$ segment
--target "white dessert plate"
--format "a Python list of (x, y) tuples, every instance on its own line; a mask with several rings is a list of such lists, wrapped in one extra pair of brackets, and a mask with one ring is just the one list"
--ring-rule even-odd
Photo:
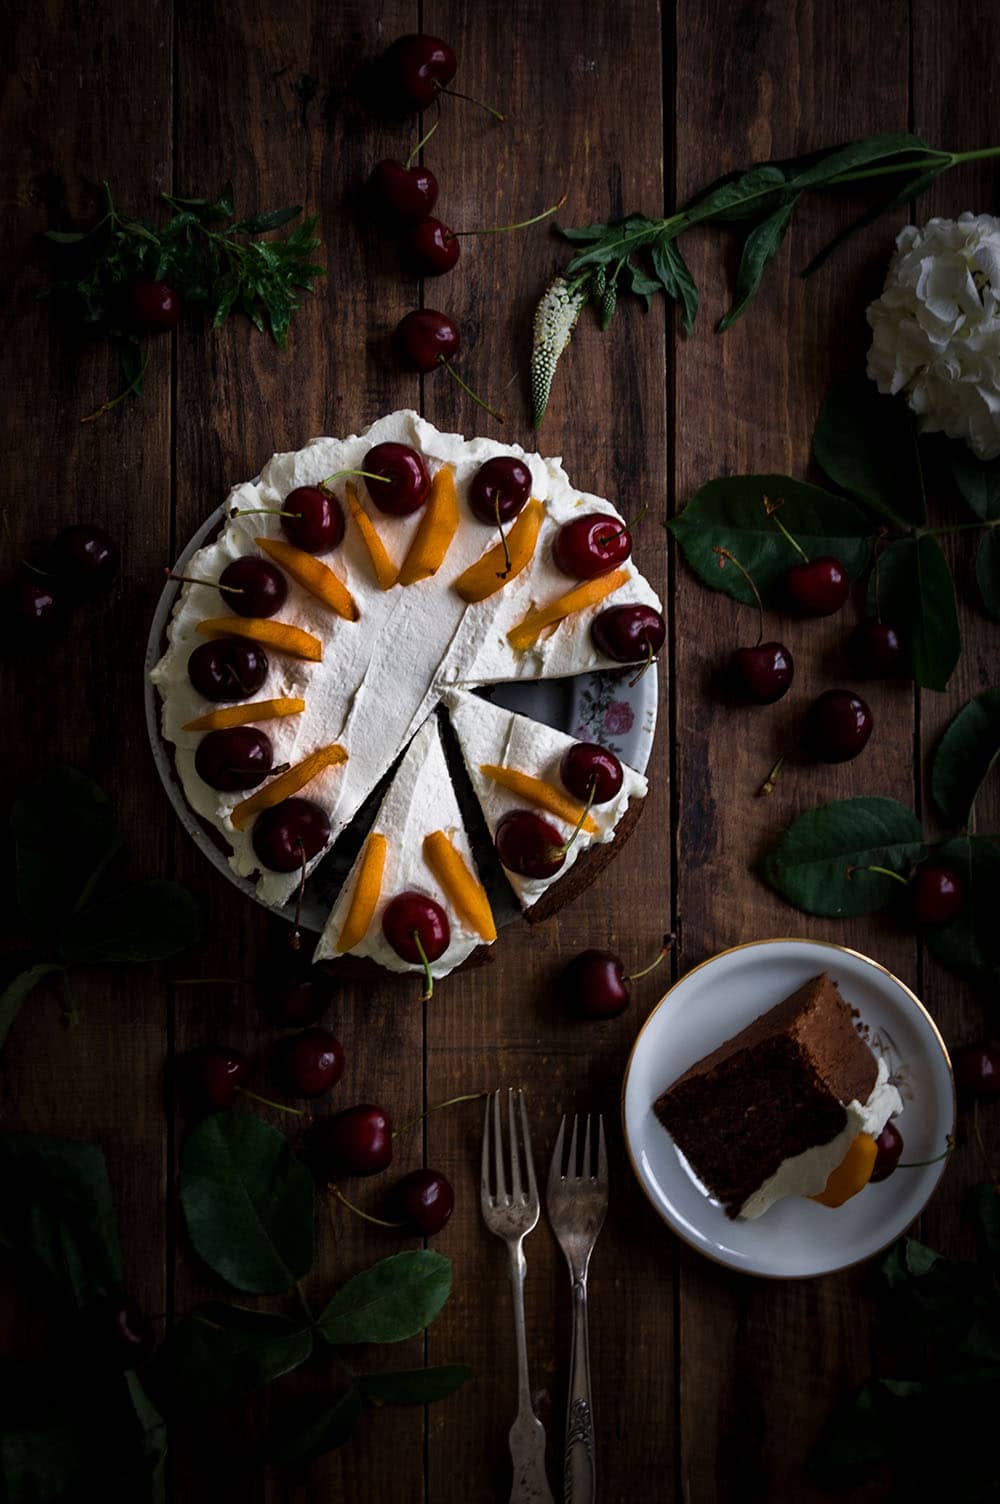
[[(630, 687), (634, 671), (590, 673), (569, 680), (523, 681), (489, 686), (488, 697), (495, 702), (584, 740), (601, 742), (638, 772), (645, 772), (652, 750), (658, 706), (658, 676), (656, 663)], [(187, 804), (167, 745), (160, 734), (160, 700), (149, 676), (164, 651), (166, 629), (181, 585), (171, 581), (163, 590), (153, 616), (144, 663), (145, 718), (154, 761), (162, 783), (180, 823), (209, 862), (247, 896), (258, 899), (256, 883), (233, 872), (226, 853)], [(307, 883), (301, 917), (303, 928), (321, 932), (330, 908), (329, 885), (321, 862)], [(216, 510), (190, 539), (175, 564), (173, 573), (185, 574), (193, 554), (207, 542), (226, 518), (225, 504)], [(289, 902), (284, 912), (292, 919), (296, 904)]]
[(732, 1220), (695, 1177), (655, 1115), (651, 1104), (682, 1072), (815, 975), (826, 970), (870, 1031), (873, 1048), (884, 1051), (905, 1105), (897, 1124), (904, 1141), (903, 1163), (927, 1161), (942, 1153), (955, 1122), (955, 1097), (950, 1061), (939, 1031), (924, 1006), (908, 988), (877, 962), (839, 945), (809, 940), (784, 939), (752, 942), (721, 953), (693, 969), (670, 989), (649, 1017), (636, 1040), (626, 1070), (622, 1103), (624, 1134), (633, 1169), (651, 1204), (679, 1237), (711, 1259), (745, 1273), (774, 1278), (808, 1278), (848, 1267), (869, 1258), (892, 1243), (918, 1217), (940, 1180), (948, 1159), (918, 1168), (899, 1168), (883, 1182), (869, 1185), (838, 1209), (830, 1209), (803, 1198), (785, 1198), (755, 1221)]

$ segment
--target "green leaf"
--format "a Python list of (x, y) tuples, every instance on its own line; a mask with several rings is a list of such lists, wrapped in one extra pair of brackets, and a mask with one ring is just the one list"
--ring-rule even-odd
[(0, 1137), (0, 1242), (18, 1255), (39, 1261), (59, 1288), (81, 1308), (114, 1292), (121, 1285), (122, 1269), (116, 1218), (104, 1156), (100, 1149), (83, 1143), (53, 1140), (43, 1136), (10, 1134)]
[(785, 171), (777, 164), (767, 163), (726, 177), (689, 201), (682, 210), (688, 226), (711, 219), (727, 222), (769, 214), (776, 197), (788, 185)]
[(357, 1388), (352, 1387), (333, 1404), (325, 1403), (292, 1429), (277, 1436), (269, 1443), (268, 1460), (278, 1467), (286, 1467), (308, 1462), (344, 1444), (351, 1436), (361, 1416), (363, 1405), (362, 1398)]
[(651, 306), (652, 296), (660, 290), (660, 282), (650, 277), (641, 267), (630, 261), (626, 261), (620, 270), (618, 278), (624, 289), (642, 298), (645, 301), (647, 312)]
[(932, 792), (940, 811), (953, 825), (966, 826), (978, 792), (1000, 754), (1000, 688), (985, 691), (967, 702), (950, 722), (936, 750), (932, 766)]
[(414, 1336), (433, 1321), (451, 1292), (452, 1268), (450, 1260), (430, 1250), (417, 1250), (388, 1257), (357, 1275), (338, 1290), (319, 1317), (318, 1326), (325, 1339), (334, 1346), (372, 1342), (396, 1342)]
[(410, 1405), (422, 1405), (448, 1397), (459, 1389), (471, 1376), (472, 1370), (464, 1365), (446, 1365), (406, 1371), (383, 1371), (378, 1373), (358, 1376), (357, 1382), (364, 1397), (378, 1404)]
[(651, 243), (661, 232), (661, 223), (644, 215), (633, 215), (627, 219), (611, 223), (607, 227), (607, 234), (598, 240), (591, 241), (585, 249), (574, 256), (563, 273), (564, 277), (575, 278), (579, 272), (587, 268), (622, 261)]
[(0, 998), (0, 1051), (2, 1051), (10, 1031), (23, 1003), (33, 990), (46, 976), (63, 969), (57, 962), (42, 962), (21, 971), (8, 984)]
[(984, 521), (994, 521), (1000, 519), (1000, 460), (985, 461), (978, 459), (964, 443), (952, 442), (947, 446), (953, 477), (960, 493), (977, 517)]
[(314, 1344), (310, 1328), (278, 1314), (216, 1303), (201, 1308), (184, 1317), (170, 1333), (156, 1360), (153, 1385), (169, 1413), (198, 1411), (220, 1407), (240, 1395), (292, 1371), (308, 1359)]
[(765, 269), (780, 249), (797, 202), (797, 195), (783, 202), (750, 230), (744, 242), (737, 276), (734, 300), (729, 310), (717, 323), (717, 332), (723, 332), (734, 324), (757, 295)]
[(697, 287), (676, 241), (666, 237), (662, 237), (651, 244), (650, 255), (654, 270), (668, 296), (681, 304), (683, 311), (682, 324), (685, 334), (690, 335), (693, 331), (698, 305)]
[[(879, 133), (826, 151), (810, 166), (789, 176), (790, 183), (799, 189), (827, 184), (833, 177), (897, 157), (903, 157), (910, 153), (918, 153), (923, 157), (932, 153), (922, 138), (911, 133)], [(947, 162), (949, 154), (941, 153), (942, 158)]]
[(189, 948), (199, 940), (202, 930), (202, 914), (198, 902), (185, 886), (168, 880), (152, 880), (138, 883), (100, 903), (93, 904), (71, 918), (62, 931), (60, 946), (62, 957), (67, 964), (76, 965), (92, 962), (113, 963), (135, 963), (159, 961)]
[(214, 1272), (238, 1290), (259, 1294), (282, 1293), (308, 1272), (313, 1260), (314, 1184), (308, 1169), (291, 1151), (283, 1135), (260, 1119), (240, 1113), (217, 1113), (205, 1119), (188, 1137), (182, 1154), (180, 1197), (188, 1231), (197, 1253)]
[(302, 205), (261, 213), (236, 223), (230, 229), (231, 234), (257, 235), (272, 231), (287, 223), (302, 213)]
[(900, 885), (894, 878), (861, 869), (878, 866), (903, 875), (926, 855), (920, 824), (913, 812), (891, 798), (861, 796), (818, 807), (797, 817), (763, 860), (760, 870), (766, 881), (794, 906), (811, 914), (835, 917), (871, 913), (883, 907), (894, 897)]
[(18, 903), (26, 919), (49, 937), (79, 905), (85, 903), (123, 844), (108, 798), (94, 781), (69, 767), (49, 768), (15, 800), (10, 816), (16, 851)]
[(608, 223), (594, 223), (588, 226), (572, 228), (563, 226), (556, 221), (554, 227), (562, 237), (573, 243), (587, 244), (599, 241), (608, 233), (611, 227)]
[(948, 926), (928, 928), (925, 933), (927, 946), (936, 959), (949, 970), (971, 982), (995, 988), (1000, 982), (1000, 927), (996, 918), (1000, 912), (1000, 841), (984, 836), (960, 836), (934, 849), (934, 859), (957, 873), (963, 883), (965, 896), (963, 910), (958, 919)]
[(976, 558), (976, 578), (985, 611), (992, 620), (1000, 622), (1000, 527), (993, 527), (981, 537)]
[(814, 434), (815, 458), (825, 473), (837, 485), (884, 516), (904, 526), (918, 525), (927, 521), (923, 479), (913, 423), (901, 400), (880, 395), (874, 383), (863, 377), (846, 376), (834, 382), (824, 399)]
[[(915, 681), (921, 686), (939, 691), (945, 688), (961, 653), (961, 637), (953, 582), (947, 561), (935, 538), (925, 535), (920, 537), (897, 539), (890, 543), (879, 558), (877, 613), (901, 629), (909, 647)], [(876, 610), (874, 595), (876, 577), (874, 570), (868, 592), (871, 609)]]
[(716, 548), (728, 549), (753, 576), (766, 604), (782, 604), (784, 572), (798, 557), (767, 512), (765, 502), (783, 500), (779, 515), (784, 526), (810, 555), (832, 554), (840, 560), (853, 580), (859, 578), (868, 561), (871, 526), (854, 502), (780, 474), (727, 476), (709, 482), (699, 490), (669, 526), (686, 559), (704, 583), (746, 604), (753, 604), (753, 595), (741, 573), (729, 561), (722, 568)]

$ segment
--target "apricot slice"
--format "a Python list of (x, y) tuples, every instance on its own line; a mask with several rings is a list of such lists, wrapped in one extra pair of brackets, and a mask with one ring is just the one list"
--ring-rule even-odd
[(388, 553), (374, 524), (365, 511), (352, 484), (349, 482), (344, 485), (349, 508), (370, 556), (378, 585), (383, 590), (390, 590), (397, 581), (398, 572)]
[(582, 821), (582, 831), (593, 835), (599, 828), (589, 812), (584, 819), (584, 806), (547, 781), (501, 765), (484, 764), (479, 767), (481, 773), (519, 797), (537, 805), (574, 826)]
[(424, 837), (423, 848), (425, 860), (463, 922), (489, 944), (496, 940), (497, 933), (489, 901), (483, 886), (444, 831), (439, 830)]
[(303, 760), (267, 782), (252, 795), (235, 806), (231, 813), (232, 824), (239, 831), (245, 830), (262, 811), (273, 807), (295, 794), (325, 769), (346, 762), (349, 754), (338, 744), (332, 744), (315, 751)]
[(536, 498), (530, 498), (505, 536), (511, 564), (508, 571), (502, 544), (497, 543), (455, 580), (455, 588), (461, 597), (469, 603), (474, 603), (488, 598), (500, 590), (523, 570), (533, 558), (544, 513), (544, 504)]
[(210, 638), (234, 636), (251, 640), (279, 652), (308, 661), (321, 662), (323, 657), (323, 647), (319, 639), (295, 626), (271, 619), (233, 616), (207, 619), (198, 623), (196, 631)]
[(359, 617), (358, 608), (347, 587), (331, 569), (315, 556), (285, 541), (259, 536), (255, 541), (262, 551), (281, 565), (291, 578), (345, 620), (356, 621)]
[(830, 1174), (823, 1192), (809, 1198), (827, 1207), (838, 1208), (863, 1189), (870, 1179), (876, 1160), (877, 1146), (873, 1135), (860, 1132), (851, 1142), (843, 1160)]
[(422, 516), (399, 571), (398, 584), (407, 586), (433, 576), (442, 564), (458, 526), (459, 518), (453, 468), (449, 465), (442, 465), (433, 478), (430, 495)]
[(182, 729), (186, 731), (208, 731), (230, 728), (302, 713), (306, 707), (306, 700), (299, 698), (277, 698), (216, 709), (183, 725)]
[(360, 861), (358, 874), (349, 909), (336, 945), (337, 953), (344, 953), (352, 949), (362, 940), (370, 925), (380, 896), (388, 847), (386, 836), (378, 832), (371, 832), (368, 837)]
[(543, 629), (573, 614), (599, 603), (627, 582), (629, 578), (628, 571), (621, 569), (584, 582), (558, 597), (546, 606), (530, 610), (518, 625), (507, 632), (508, 641), (515, 650), (522, 651), (534, 645)]

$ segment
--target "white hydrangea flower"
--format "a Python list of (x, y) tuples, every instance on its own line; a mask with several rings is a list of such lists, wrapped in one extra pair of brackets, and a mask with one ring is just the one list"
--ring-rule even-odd
[(982, 461), (1000, 457), (1000, 218), (965, 212), (956, 220), (932, 218), (922, 229), (909, 225), (900, 232), (882, 295), (866, 311), (874, 335), (868, 358), (868, 374), (883, 394), (904, 394), (922, 430), (964, 440)]

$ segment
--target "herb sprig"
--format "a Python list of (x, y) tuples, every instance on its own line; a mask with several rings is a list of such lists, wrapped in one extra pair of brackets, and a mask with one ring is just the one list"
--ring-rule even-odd
[(731, 227), (744, 235), (732, 305), (716, 327), (722, 333), (738, 319), (757, 295), (765, 269), (779, 251), (801, 195), (817, 189), (833, 189), (882, 178), (903, 179), (815, 255), (802, 275), (809, 275), (855, 231), (924, 191), (940, 174), (961, 163), (1000, 155), (1000, 146), (964, 152), (937, 151), (915, 134), (880, 134), (792, 159), (774, 161), (731, 172), (699, 192), (675, 213), (660, 220), (636, 213), (619, 220), (573, 228), (555, 227), (579, 249), (545, 292), (536, 312), (531, 370), (532, 421), (537, 428), (544, 417), (558, 358), (565, 348), (583, 306), (590, 301), (596, 306), (602, 330), (610, 326), (621, 292), (631, 292), (644, 299), (647, 309), (658, 290), (681, 306), (684, 332), (692, 333), (698, 306), (698, 290), (677, 242), (688, 229), (707, 222)]
[(100, 411), (141, 387), (141, 335), (129, 314), (127, 293), (141, 279), (166, 283), (180, 297), (184, 308), (205, 311), (217, 329), (234, 313), (244, 313), (260, 332), (269, 332), (280, 349), (286, 347), (289, 328), (301, 292), (311, 292), (326, 269), (313, 258), (321, 242), (315, 232), (317, 217), (309, 217), (283, 238), (262, 239), (301, 215), (301, 205), (236, 218), (233, 185), (227, 182), (214, 198), (183, 198), (164, 193), (161, 198), (172, 212), (162, 226), (119, 211), (107, 182), (103, 184), (104, 214), (86, 231), (47, 231), (45, 238), (59, 249), (66, 266), (42, 294), (52, 298), (68, 323), (85, 333), (108, 336), (119, 346), (124, 390)]

